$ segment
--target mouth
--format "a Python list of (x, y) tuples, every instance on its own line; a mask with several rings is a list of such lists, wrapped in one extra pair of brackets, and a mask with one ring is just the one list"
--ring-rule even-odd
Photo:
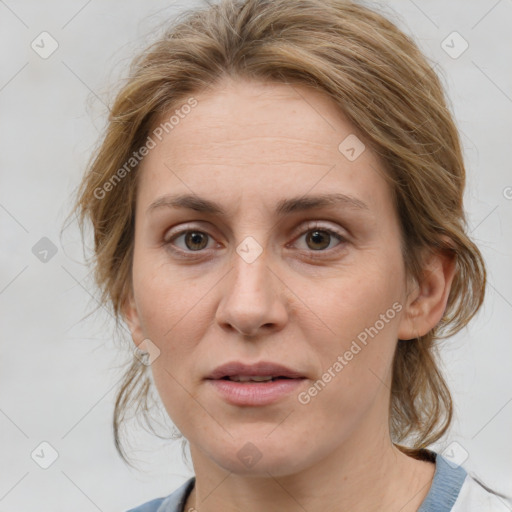
[(306, 377), (300, 371), (292, 369), (276, 363), (264, 361), (256, 363), (250, 364), (235, 361), (226, 363), (216, 368), (207, 378), (210, 380), (229, 380), (237, 382), (267, 382), (280, 379), (301, 379)]
[(290, 379), (290, 377), (280, 376), (256, 376), (238, 375), (236, 376), (227, 376), (222, 378), (221, 380), (227, 380), (235, 382), (253, 383), (270, 382), (283, 379)]
[(232, 362), (221, 366), (214, 370), (206, 379), (210, 384), (212, 389), (227, 403), (238, 406), (260, 406), (269, 405), (288, 397), (300, 387), (306, 378), (301, 372), (270, 362), (264, 362), (248, 365), (238, 362)]

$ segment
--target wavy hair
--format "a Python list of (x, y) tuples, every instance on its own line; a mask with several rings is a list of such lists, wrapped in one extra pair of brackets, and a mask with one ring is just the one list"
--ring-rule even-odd
[[(102, 198), (98, 193), (144, 143), (156, 122), (190, 97), (228, 77), (309, 85), (331, 97), (380, 159), (391, 187), (401, 228), (403, 257), (408, 275), (421, 280), (423, 256), (427, 251), (449, 251), (456, 260), (456, 271), (443, 318), (432, 331), (415, 340), (399, 340), (394, 357), (389, 420), (392, 439), (407, 454), (418, 458), (421, 450), (444, 435), (452, 418), (452, 398), (438, 365), (438, 340), (460, 331), (476, 313), (484, 299), (486, 273), (482, 254), (468, 236), (463, 204), (465, 170), (459, 135), (438, 76), (413, 40), (382, 14), (358, 3), (340, 0), (222, 0), (217, 4), (185, 12), (167, 27), (165, 33), (133, 59), (128, 78), (112, 103), (106, 130), (79, 187), (74, 208), (83, 235), (86, 222), (91, 222), (94, 235), (93, 273), (101, 294), (101, 303), (110, 307), (118, 323), (122, 321), (122, 307), (130, 293), (134, 232), (134, 218), (137, 183), (137, 165)], [(134, 355), (117, 393), (113, 422), (116, 449), (128, 463), (119, 430), (128, 410), (133, 407), (149, 421), (150, 376), (146, 366)]]

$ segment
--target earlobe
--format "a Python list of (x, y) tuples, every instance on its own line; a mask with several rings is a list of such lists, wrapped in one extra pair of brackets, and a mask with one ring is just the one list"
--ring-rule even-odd
[(133, 294), (131, 291), (130, 294), (125, 300), (123, 304), (122, 311), (123, 317), (130, 330), (133, 342), (137, 346), (144, 338), (142, 331), (140, 319)]
[(409, 294), (399, 328), (398, 338), (402, 340), (415, 339), (425, 335), (435, 327), (442, 318), (446, 308), (451, 287), (456, 272), (456, 258), (453, 252), (439, 251), (430, 255), (425, 265), (421, 281), (416, 283)]

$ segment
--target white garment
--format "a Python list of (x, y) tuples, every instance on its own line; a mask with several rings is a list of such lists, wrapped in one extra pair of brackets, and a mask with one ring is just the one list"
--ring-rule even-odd
[(458, 497), (450, 512), (512, 512), (512, 503), (508, 502), (501, 498), (489, 492), (483, 487), (473, 478), (469, 475), (467, 475), (461, 488)]

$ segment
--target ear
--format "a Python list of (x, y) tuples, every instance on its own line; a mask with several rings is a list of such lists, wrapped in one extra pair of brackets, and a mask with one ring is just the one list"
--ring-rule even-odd
[(420, 282), (414, 282), (410, 288), (399, 327), (398, 338), (402, 340), (414, 339), (425, 335), (437, 325), (442, 318), (445, 311), (456, 268), (456, 261), (455, 254), (451, 252), (438, 251), (429, 255), (426, 260)]
[(130, 290), (130, 294), (124, 302), (122, 308), (122, 313), (123, 317), (129, 328), (131, 333), (132, 339), (135, 345), (138, 346), (145, 337), (143, 331), (141, 324), (140, 318), (137, 307), (134, 297), (133, 290)]

